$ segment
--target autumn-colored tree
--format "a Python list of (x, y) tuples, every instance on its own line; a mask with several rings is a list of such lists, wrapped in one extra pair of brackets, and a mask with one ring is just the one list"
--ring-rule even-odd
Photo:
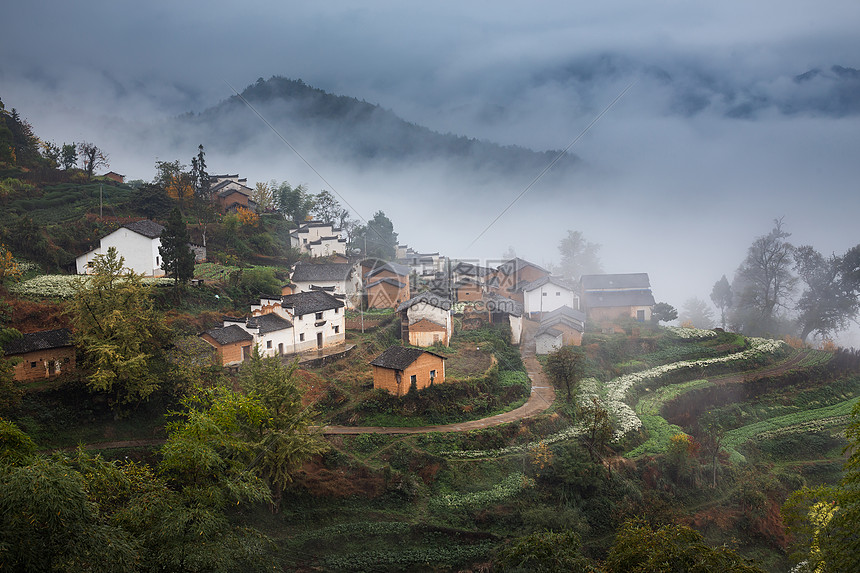
[(248, 209), (244, 208), (240, 206), (241, 207), (237, 207), (236, 214), (239, 221), (241, 225), (248, 226), (258, 226), (260, 219), (259, 215)]
[(4, 244), (0, 243), (0, 286), (8, 281), (15, 281), (20, 280), (21, 274), (20, 269), (11, 252)]
[(186, 212), (193, 204), (195, 197), (195, 184), (190, 174), (183, 172), (171, 175), (164, 188), (168, 196), (176, 201), (183, 217)]

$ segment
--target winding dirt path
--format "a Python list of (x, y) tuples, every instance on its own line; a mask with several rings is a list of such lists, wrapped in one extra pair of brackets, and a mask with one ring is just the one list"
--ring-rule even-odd
[(537, 328), (537, 323), (524, 319), (523, 338), (520, 348), (520, 353), (531, 381), (531, 393), (526, 403), (514, 410), (482, 419), (442, 425), (414, 427), (343, 426), (324, 426), (321, 432), (326, 435), (386, 434), (414, 434), (436, 432), (461, 432), (495, 426), (532, 417), (548, 409), (555, 399), (555, 390), (549, 381), (535, 355), (534, 333)]
[[(495, 426), (533, 417), (547, 410), (555, 400), (555, 390), (549, 381), (535, 355), (534, 333), (537, 328), (537, 323), (524, 319), (523, 341), (520, 347), (520, 352), (531, 383), (531, 394), (526, 403), (511, 411), (477, 420), (441, 425), (414, 427), (343, 426), (324, 426), (321, 432), (326, 435), (388, 434), (414, 434), (436, 432), (461, 432)], [(113, 449), (158, 446), (164, 443), (165, 439), (148, 439), (91, 443), (83, 445), (84, 449)], [(61, 449), (74, 450), (77, 446)]]

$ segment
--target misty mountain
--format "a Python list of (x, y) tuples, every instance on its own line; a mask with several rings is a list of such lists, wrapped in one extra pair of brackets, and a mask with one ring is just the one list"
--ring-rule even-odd
[[(180, 126), (194, 131), (201, 140), (215, 142), (225, 152), (232, 153), (265, 140), (273, 145), (283, 145), (276, 134), (255, 114), (254, 109), (291, 145), (300, 150), (313, 149), (326, 159), (354, 163), (358, 165), (441, 161), (470, 169), (484, 169), (503, 173), (523, 172), (537, 174), (556, 158), (559, 150), (538, 152), (518, 146), (506, 146), (451, 133), (440, 133), (402, 119), (392, 111), (356, 98), (331, 94), (297, 80), (275, 76), (267, 80), (260, 79), (243, 90), (240, 97), (235, 95), (198, 114), (188, 114), (178, 117)], [(579, 161), (571, 154), (565, 154), (554, 167), (553, 172), (564, 172)]]
[(754, 119), (763, 112), (777, 112), (781, 114), (841, 117), (860, 114), (860, 70), (836, 65), (826, 68), (815, 68), (793, 76), (763, 76), (752, 79), (734, 69), (715, 66), (703, 61), (675, 61), (658, 64), (645, 62), (632, 56), (616, 53), (605, 53), (576, 58), (554, 67), (536, 72), (528, 89), (552, 85), (562, 87), (585, 101), (593, 101), (596, 94), (605, 99), (607, 95), (595, 86), (617, 86), (638, 78), (637, 91), (652, 90), (664, 113), (689, 117), (704, 113), (714, 113), (728, 118)]

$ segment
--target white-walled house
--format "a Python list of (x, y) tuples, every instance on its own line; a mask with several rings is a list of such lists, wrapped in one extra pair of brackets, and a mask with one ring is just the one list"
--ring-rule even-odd
[(536, 354), (541, 355), (549, 354), (560, 349), (563, 345), (563, 333), (558, 329), (551, 327), (543, 327), (537, 331), (534, 338), (536, 349)]
[(452, 333), (452, 302), (448, 299), (435, 295), (430, 292), (423, 292), (402, 303), (398, 306), (397, 311), (401, 318), (401, 333), (403, 342), (414, 346), (427, 347), (437, 343), (441, 343), (448, 347)]
[(526, 314), (531, 317), (550, 312), (565, 306), (574, 309), (579, 309), (579, 296), (575, 287), (553, 276), (547, 276), (529, 283), (522, 287), (524, 309)]
[(161, 232), (165, 229), (162, 225), (146, 219), (126, 224), (101, 239), (99, 247), (76, 258), (76, 268), (78, 274), (92, 274), (92, 264), (96, 256), (106, 254), (110, 247), (115, 247), (118, 254), (124, 258), (124, 266), (139, 274), (156, 277), (164, 276), (165, 272), (161, 267), (162, 261), (159, 252)]
[(297, 249), (302, 253), (315, 257), (324, 257), (336, 254), (345, 255), (347, 239), (341, 237), (341, 229), (335, 227), (330, 223), (326, 223), (319, 221), (309, 221), (302, 224), (294, 231), (290, 235), (291, 248)]
[(361, 297), (361, 280), (359, 266), (349, 263), (306, 263), (300, 262), (295, 265), (290, 279), (298, 292), (310, 292), (320, 290), (327, 292), (345, 303), (347, 308), (356, 308)]
[[(256, 347), (262, 356), (281, 356), (321, 349), (343, 344), (345, 340), (344, 302), (323, 291), (314, 291), (289, 295), (262, 297), (259, 304), (251, 306), (251, 316), (247, 318), (225, 319), (222, 328), (209, 330), (201, 336), (221, 352), (228, 343), (248, 344), (235, 334), (235, 326), (240, 328), (252, 337), (250, 348)], [(239, 364), (247, 358), (249, 351), (230, 349), (230, 363), (225, 360), (225, 364)], [(231, 328), (229, 340), (221, 340), (226, 330)]]
[(344, 302), (324, 291), (311, 291), (282, 296), (281, 308), (290, 316), (293, 324), (294, 340), (294, 352), (301, 352), (343, 344), (345, 340), (345, 323)]

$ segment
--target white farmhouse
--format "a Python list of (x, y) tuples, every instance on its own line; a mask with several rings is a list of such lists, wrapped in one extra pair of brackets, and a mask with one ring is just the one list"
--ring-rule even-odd
[(295, 290), (299, 292), (325, 291), (344, 302), (347, 308), (356, 308), (361, 295), (361, 277), (357, 266), (350, 263), (304, 263), (300, 262), (295, 265), (290, 281), (295, 285)]
[(282, 297), (281, 307), (293, 323), (294, 345), (294, 352), (302, 352), (310, 350), (320, 350), (327, 347), (343, 344), (345, 340), (345, 327), (344, 304), (341, 300), (324, 291), (313, 291), (286, 295)]
[(448, 299), (436, 295), (430, 292), (424, 292), (398, 305), (397, 312), (401, 318), (401, 333), (403, 343), (415, 346), (426, 347), (439, 343), (449, 346), (452, 333), (452, 302)]
[(528, 316), (533, 317), (555, 310), (564, 306), (574, 309), (579, 308), (579, 296), (575, 287), (553, 276), (547, 276), (526, 284), (522, 286), (524, 310)]
[(93, 262), (96, 256), (106, 254), (110, 247), (115, 247), (118, 254), (124, 258), (124, 266), (139, 274), (157, 277), (164, 276), (165, 272), (161, 267), (162, 261), (159, 252), (161, 232), (165, 229), (162, 225), (147, 219), (126, 224), (101, 239), (99, 247), (76, 258), (76, 268), (78, 274), (91, 274)]
[(326, 223), (319, 221), (308, 221), (290, 234), (291, 247), (313, 257), (324, 257), (336, 254), (345, 255), (346, 251), (346, 239), (341, 237), (341, 229), (335, 227), (330, 223)]

